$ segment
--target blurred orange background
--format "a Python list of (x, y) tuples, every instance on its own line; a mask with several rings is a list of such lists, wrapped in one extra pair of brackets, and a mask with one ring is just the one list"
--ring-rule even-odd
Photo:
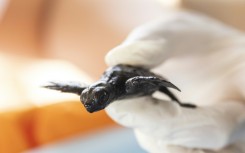
[(90, 114), (86, 112), (80, 103), (78, 97), (71, 95), (64, 95), (56, 92), (40, 89), (41, 84), (51, 80), (75, 80), (88, 83), (97, 80), (105, 69), (104, 56), (108, 51), (122, 42), (130, 31), (137, 26), (158, 17), (164, 16), (170, 11), (174, 11), (182, 9), (189, 9), (201, 12), (207, 14), (241, 30), (245, 30), (245, 22), (243, 14), (245, 13), (245, 1), (236, 0), (232, 1), (208, 0), (202, 0), (198, 1), (192, 0), (175, 0), (171, 1), (165, 0), (154, 1), (150, 0), (120, 0), (116, 1), (110, 0), (6, 0), (0, 0), (0, 62), (1, 66), (0, 71), (0, 136), (0, 152), (14, 153), (23, 151), (35, 147), (79, 134), (87, 134), (99, 129), (116, 125), (106, 115), (104, 111), (94, 114)]

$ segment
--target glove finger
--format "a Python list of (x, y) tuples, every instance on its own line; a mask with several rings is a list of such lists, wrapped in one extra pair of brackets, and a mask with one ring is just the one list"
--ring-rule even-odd
[(105, 60), (107, 64), (107, 65), (112, 66), (119, 64), (123, 64), (136, 65), (148, 68), (151, 68), (156, 66), (163, 62), (166, 57), (165, 52), (164, 50), (166, 41), (163, 39), (159, 40), (143, 40), (135, 41), (127, 43), (124, 43), (113, 49), (106, 55)]
[(199, 148), (216, 149), (214, 150), (220, 149), (233, 142), (245, 137), (244, 131), (245, 127), (245, 108), (243, 104), (236, 102), (229, 102), (215, 105), (208, 107), (201, 107), (194, 109), (180, 108), (177, 112), (178, 114), (171, 117), (164, 121), (160, 120), (154, 120), (159, 124), (155, 128), (149, 127), (149, 129), (144, 128), (140, 129), (140, 131), (157, 139), (160, 139), (165, 141), (169, 144), (184, 146), (190, 148)]
[(117, 101), (113, 103), (106, 107), (106, 111), (110, 117), (120, 124), (129, 127), (138, 128), (146, 128), (156, 126), (158, 126), (159, 122), (160, 119), (162, 122), (169, 119), (178, 114), (178, 110), (179, 108), (178, 104), (174, 103), (174, 102), (158, 100), (148, 96), (144, 97), (142, 97)]
[(245, 136), (243, 131), (245, 128), (245, 107), (243, 104), (236, 102), (226, 102), (207, 107), (199, 107), (195, 109), (185, 108), (179, 106), (178, 104), (171, 102), (159, 100), (149, 97), (138, 98), (118, 101), (113, 103), (106, 108), (107, 113), (117, 122), (125, 126), (136, 128), (143, 133), (152, 137), (166, 141), (169, 144), (184, 146), (190, 148), (196, 148), (219, 149)]
[(185, 146), (189, 148), (200, 148), (215, 149), (219, 149), (243, 137), (244, 137), (245, 115), (245, 109), (244, 105), (235, 101), (218, 104), (208, 107), (198, 108), (195, 110), (182, 109), (181, 115), (179, 115), (169, 128), (168, 131), (168, 142), (171, 144)]

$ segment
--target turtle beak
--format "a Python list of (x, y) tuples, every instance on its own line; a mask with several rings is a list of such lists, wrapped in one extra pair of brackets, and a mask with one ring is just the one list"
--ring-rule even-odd
[(84, 106), (89, 113), (91, 113), (99, 111), (103, 109), (105, 109), (100, 106), (94, 106), (90, 103), (85, 103)]

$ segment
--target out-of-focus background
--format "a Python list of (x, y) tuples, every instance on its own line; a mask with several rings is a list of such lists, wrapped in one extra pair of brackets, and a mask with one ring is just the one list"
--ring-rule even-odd
[(169, 12), (184, 9), (188, 9), (209, 15), (231, 26), (233, 26), (241, 30), (245, 30), (245, 0), (235, 0), (231, 1), (225, 0), (161, 0), (157, 1), (149, 0), (40, 0), (0, 0), (0, 122), (0, 153), (17, 153), (22, 152), (37, 153), (60, 152), (64, 153), (75, 152), (93, 153), (104, 152), (126, 152), (143, 153), (144, 151), (138, 146), (131, 130), (122, 128), (107, 117), (104, 111), (92, 114), (87, 113), (80, 103), (78, 97), (70, 94), (65, 94), (40, 88), (40, 86), (48, 81), (57, 80), (64, 81), (71, 80), (89, 83), (97, 80), (105, 69), (104, 56), (108, 51), (122, 42), (130, 31), (135, 27), (146, 22), (159, 17), (167, 16)]

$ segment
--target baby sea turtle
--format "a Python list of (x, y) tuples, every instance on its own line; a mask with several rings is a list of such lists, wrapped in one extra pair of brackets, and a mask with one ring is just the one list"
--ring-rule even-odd
[(43, 87), (47, 88), (61, 91), (62, 92), (73, 93), (79, 95), (81, 101), (88, 112), (92, 113), (103, 109), (111, 103), (116, 100), (151, 95), (156, 91), (159, 91), (164, 93), (168, 96), (174, 101), (178, 103), (179, 105), (184, 107), (195, 108), (195, 105), (183, 103), (180, 102), (171, 91), (168, 90), (168, 87), (173, 88), (180, 91), (175, 85), (167, 81), (162, 77), (151, 72), (147, 69), (138, 66), (122, 65), (121, 64), (109, 68), (105, 71), (99, 81), (95, 82), (95, 83), (88, 86), (82, 86), (78, 83), (72, 82), (65, 83), (53, 82)]

